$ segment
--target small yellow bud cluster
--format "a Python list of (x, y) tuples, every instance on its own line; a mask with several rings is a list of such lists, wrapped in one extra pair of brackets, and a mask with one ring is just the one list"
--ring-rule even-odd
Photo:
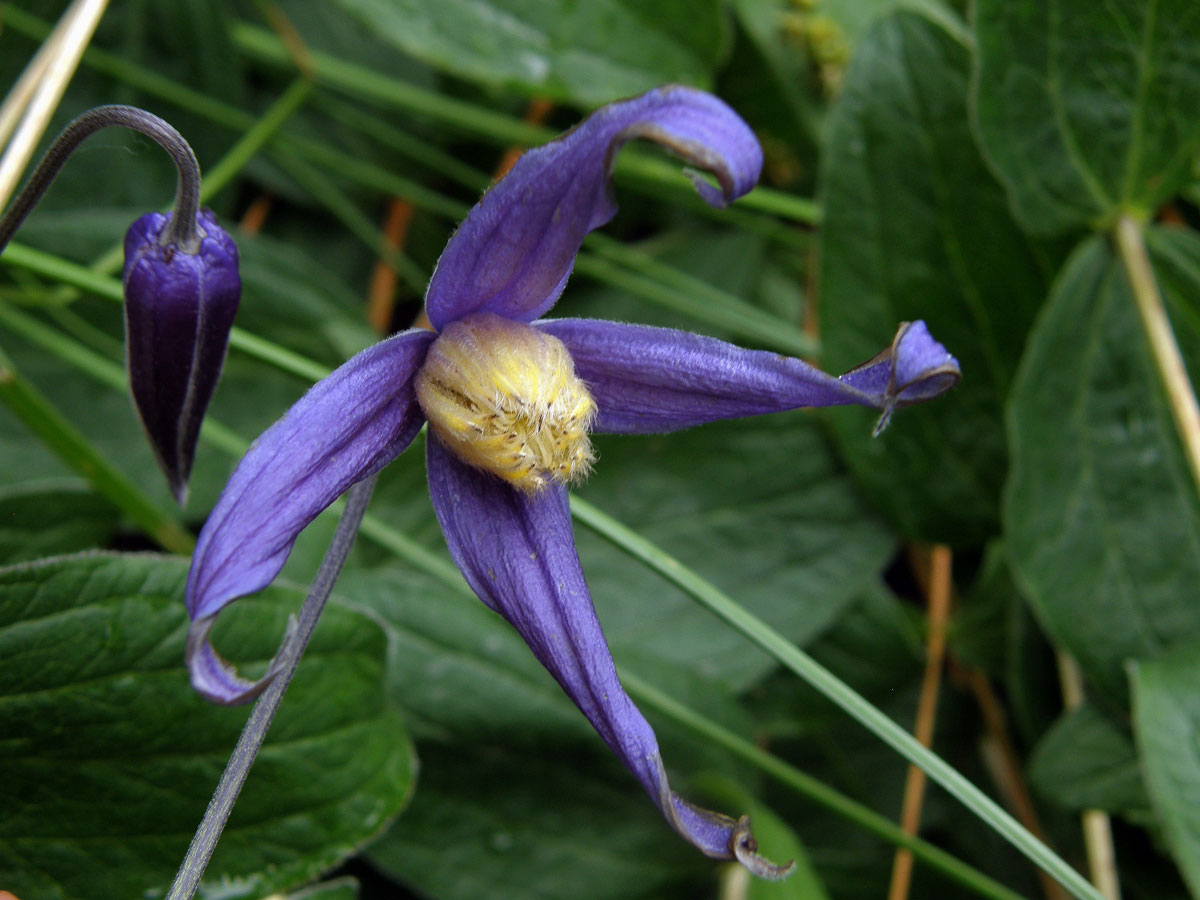
[(484, 312), (447, 325), (433, 344), (415, 381), (416, 397), (436, 437), (465, 463), (498, 476), (528, 494), (536, 494), (552, 483), (565, 484), (585, 477), (595, 459), (588, 435), (597, 408), (584, 383), (575, 375), (573, 359), (561, 341), (530, 326)]

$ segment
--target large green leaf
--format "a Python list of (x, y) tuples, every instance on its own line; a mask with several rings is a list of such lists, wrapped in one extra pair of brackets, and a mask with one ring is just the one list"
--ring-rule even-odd
[(410, 55), (456, 75), (494, 85), (505, 85), (587, 105), (595, 105), (652, 88), (668, 81), (707, 86), (725, 41), (725, 30), (717, 0), (666, 0), (648, 7), (633, 0), (592, 0), (586, 4), (559, 0), (448, 0), (432, 4), (409, 0), (337, 0), (340, 6)]
[[(5, 775), (0, 781), (0, 884), (21, 896), (50, 900), (152, 897), (161, 895), (172, 878), (248, 712), (208, 704), (191, 691), (182, 661), (186, 618), (181, 600), (187, 561), (153, 556), (105, 554), (69, 557), (0, 570), (0, 762)], [(334, 607), (327, 610), (230, 820), (206, 877), (226, 897), (259, 897), (309, 880), (347, 856), (382, 829), (406, 802), (414, 767), (411, 746), (383, 691), (384, 634), (367, 616)], [(215, 636), (220, 649), (253, 670), (269, 659), (301, 594), (278, 587), (224, 615)]]
[[(1034, 332), (1011, 401), (1010, 430), (1014, 465), (1004, 507), (1012, 560), (1038, 616), (1052, 637), (1078, 659), (1085, 673), (1111, 699), (1125, 696), (1123, 663), (1130, 658), (1152, 658), (1175, 644), (1200, 637), (1200, 606), (1195, 601), (1195, 585), (1200, 582), (1200, 505), (1135, 312), (1126, 274), (1107, 243), (1097, 236), (1084, 244), (1068, 263)], [(1200, 324), (1190, 310), (1200, 289), (1200, 241), (1188, 233), (1150, 232), (1152, 257), (1175, 261), (1159, 267), (1159, 278), (1193, 377), (1199, 372)]]
[(1045, 292), (1044, 263), (1010, 218), (1003, 192), (987, 171), (975, 145), (967, 114), (969, 51), (951, 32), (907, 11), (877, 22), (861, 40), (831, 120), (823, 187), (825, 218), (822, 240), (821, 324), (824, 367), (839, 372), (868, 359), (889, 343), (900, 321), (922, 319), (962, 364), (963, 383), (950, 394), (920, 408), (901, 410), (883, 437), (871, 439), (872, 414), (864, 409), (838, 410), (830, 417), (852, 469), (864, 488), (906, 535), (961, 544), (978, 543), (996, 529), (998, 500), (1006, 463), (1000, 412), (1029, 324)]
[(1135, 728), (1148, 787), (1174, 856), (1194, 896), (1200, 896), (1200, 695), (1195, 688), (1200, 680), (1200, 643), (1194, 643), (1158, 660), (1139, 663), (1132, 670)]
[(988, 154), (1008, 188), (1021, 221), (1031, 232), (1046, 233), (1096, 224), (1124, 206), (1150, 211), (1181, 188), (1200, 144), (1200, 66), (1200, 5), (1190, 0), (979, 0), (974, 19), (979, 51), (976, 96), (980, 132)]
[(1120, 813), (1146, 813), (1149, 803), (1131, 736), (1092, 704), (1086, 704), (1064, 715), (1043, 737), (1035, 749), (1029, 764), (1029, 780), (1040, 795), (1069, 810), (1100, 809)]

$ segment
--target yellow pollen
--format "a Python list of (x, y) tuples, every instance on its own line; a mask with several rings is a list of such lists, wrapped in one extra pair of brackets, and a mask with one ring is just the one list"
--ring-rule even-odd
[(416, 397), (435, 435), (465, 463), (498, 476), (528, 494), (535, 494), (552, 483), (564, 484), (584, 478), (595, 458), (588, 435), (597, 408), (584, 383), (575, 374), (573, 360), (562, 341), (531, 326), (484, 312), (447, 325), (433, 344), (415, 380)]

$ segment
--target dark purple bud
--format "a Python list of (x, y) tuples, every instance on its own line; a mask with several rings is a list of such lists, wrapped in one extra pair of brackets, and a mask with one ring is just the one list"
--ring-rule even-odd
[(134, 403), (160, 465), (177, 500), (183, 504), (201, 422), (218, 381), (241, 291), (237, 247), (209, 210), (202, 210), (196, 220), (198, 247), (189, 253), (175, 243), (160, 243), (171, 216), (152, 212), (136, 220), (125, 237), (124, 286), (127, 362)]

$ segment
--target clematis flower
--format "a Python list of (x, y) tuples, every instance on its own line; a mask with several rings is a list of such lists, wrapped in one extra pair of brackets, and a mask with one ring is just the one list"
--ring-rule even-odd
[(748, 823), (698, 808), (671, 791), (653, 730), (623, 690), (595, 612), (574, 545), (566, 485), (585, 476), (593, 461), (589, 431), (631, 434), (664, 432), (721, 419), (813, 406), (860, 404), (883, 411), (937, 397), (960, 379), (957, 363), (920, 322), (902, 325), (891, 348), (840, 378), (774, 353), (742, 349), (715, 339), (669, 329), (584, 319), (541, 320), (563, 290), (584, 235), (614, 217), (610, 172), (615, 152), (631, 138), (650, 138), (717, 177), (719, 190), (694, 175), (695, 186), (710, 205), (721, 206), (750, 190), (759, 175), (762, 154), (750, 129), (720, 100), (691, 88), (668, 87), (602, 108), (557, 141), (526, 153), (506, 177), (485, 194), (447, 245), (429, 286), (426, 307), (434, 331), (413, 330), (392, 337), (359, 354), (317, 385), (257, 441), (237, 467), (200, 536), (188, 581), (189, 663), (194, 688), (219, 703), (243, 702), (266, 685), (243, 680), (215, 652), (207, 639), (215, 616), (232, 600), (265, 587), (279, 572), (299, 532), (347, 488), (395, 459), (428, 421), (427, 461), (430, 496), (452, 557), (478, 598), (510, 622), (682, 836), (712, 858), (737, 859), (762, 877), (781, 877), (787, 871), (757, 856)]

